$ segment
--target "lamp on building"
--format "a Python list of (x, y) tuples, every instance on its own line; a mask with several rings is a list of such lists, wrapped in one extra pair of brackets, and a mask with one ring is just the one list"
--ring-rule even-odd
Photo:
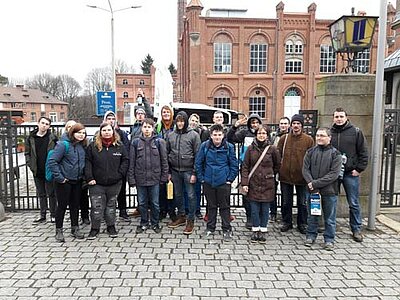
[(373, 17), (361, 15), (356, 17), (354, 14), (349, 16), (345, 15), (341, 17), (329, 25), (329, 29), (333, 48), (336, 53), (340, 53), (342, 60), (347, 61), (347, 66), (343, 69), (347, 73), (355, 70), (354, 62), (357, 57), (357, 53), (361, 52), (371, 47), (372, 40), (375, 30), (375, 28), (378, 17)]
[(114, 48), (114, 13), (125, 10), (132, 9), (140, 8), (142, 6), (132, 6), (120, 9), (114, 10), (113, 9), (110, 0), (108, 0), (109, 8), (109, 9), (104, 8), (93, 5), (87, 5), (87, 7), (103, 10), (110, 13), (111, 19), (111, 56), (112, 82), (112, 86), (111, 90), (115, 92), (116, 84), (115, 63)]

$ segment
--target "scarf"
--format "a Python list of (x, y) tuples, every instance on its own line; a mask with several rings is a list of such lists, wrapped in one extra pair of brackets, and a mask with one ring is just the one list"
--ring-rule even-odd
[(112, 137), (108, 138), (101, 138), (102, 142), (103, 145), (108, 148), (109, 147), (111, 146), (114, 141), (114, 138)]

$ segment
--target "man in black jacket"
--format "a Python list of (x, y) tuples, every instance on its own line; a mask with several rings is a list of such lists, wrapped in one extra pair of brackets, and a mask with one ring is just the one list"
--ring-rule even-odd
[(368, 151), (365, 137), (360, 129), (351, 124), (347, 117), (346, 111), (342, 108), (336, 108), (333, 115), (333, 124), (331, 129), (332, 135), (332, 145), (340, 151), (343, 157), (342, 159), (344, 164), (344, 173), (341, 181), (344, 187), (350, 211), (350, 225), (353, 235), (353, 239), (357, 242), (363, 242), (363, 236), (361, 232), (362, 228), (362, 217), (359, 197), (360, 173), (365, 170), (368, 164)]

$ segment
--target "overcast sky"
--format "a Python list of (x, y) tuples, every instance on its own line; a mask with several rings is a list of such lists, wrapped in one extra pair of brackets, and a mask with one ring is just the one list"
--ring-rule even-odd
[[(41, 73), (47, 72), (54, 75), (67, 74), (78, 80), (82, 84), (88, 72), (94, 68), (109, 66), (111, 62), (111, 52), (110, 13), (97, 9), (89, 8), (85, 5), (94, 5), (108, 9), (108, 0), (0, 0), (0, 26), (1, 30), (0, 57), (0, 74), (16, 81)], [(115, 58), (134, 66), (139, 73), (141, 61), (148, 52), (155, 60), (155, 64), (169, 65), (172, 61), (176, 67), (177, 32), (176, 34), (177, 0), (111, 0), (114, 11), (134, 5), (141, 5), (141, 8), (115, 12)], [(345, 14), (350, 14), (352, 6), (357, 10), (364, 10), (369, 15), (379, 16), (379, 0), (282, 0), (285, 5), (285, 12), (307, 12), (307, 7), (314, 1), (317, 5), (317, 19), (336, 19)], [(248, 8), (248, 17), (276, 18), (275, 6), (281, 1), (261, 0), (201, 0), (204, 7), (202, 15), (210, 8)]]

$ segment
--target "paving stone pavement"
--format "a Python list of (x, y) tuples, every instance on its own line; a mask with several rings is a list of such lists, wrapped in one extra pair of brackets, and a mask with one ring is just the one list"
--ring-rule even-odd
[[(131, 223), (118, 222), (119, 238), (112, 239), (104, 232), (94, 241), (76, 240), (66, 234), (66, 243), (60, 244), (54, 241), (54, 225), (49, 223), (35, 226), (31, 224), (39, 213), (33, 211), (12, 213), (6, 221), (0, 223), (0, 300), (35, 300), (66, 299), (70, 300), (123, 299), (333, 299), (400, 299), (400, 235), (378, 222), (376, 231), (365, 233), (364, 243), (355, 243), (351, 238), (346, 219), (338, 219), (337, 238), (334, 251), (330, 252), (321, 249), (322, 237), (318, 236), (318, 242), (310, 249), (303, 246), (304, 236), (294, 230), (281, 234), (277, 223), (270, 224), (266, 245), (254, 245), (249, 243), (250, 232), (244, 229), (244, 211), (236, 208), (232, 213), (238, 217), (234, 223), (234, 240), (229, 243), (223, 242), (219, 231), (212, 240), (202, 240), (199, 234), (206, 228), (203, 221), (196, 221), (196, 232), (189, 236), (183, 236), (183, 226), (173, 230), (166, 227), (166, 220), (161, 234), (157, 234), (150, 230), (142, 234), (135, 234), (138, 218)], [(90, 228), (86, 227), (82, 230), (87, 234)]]

